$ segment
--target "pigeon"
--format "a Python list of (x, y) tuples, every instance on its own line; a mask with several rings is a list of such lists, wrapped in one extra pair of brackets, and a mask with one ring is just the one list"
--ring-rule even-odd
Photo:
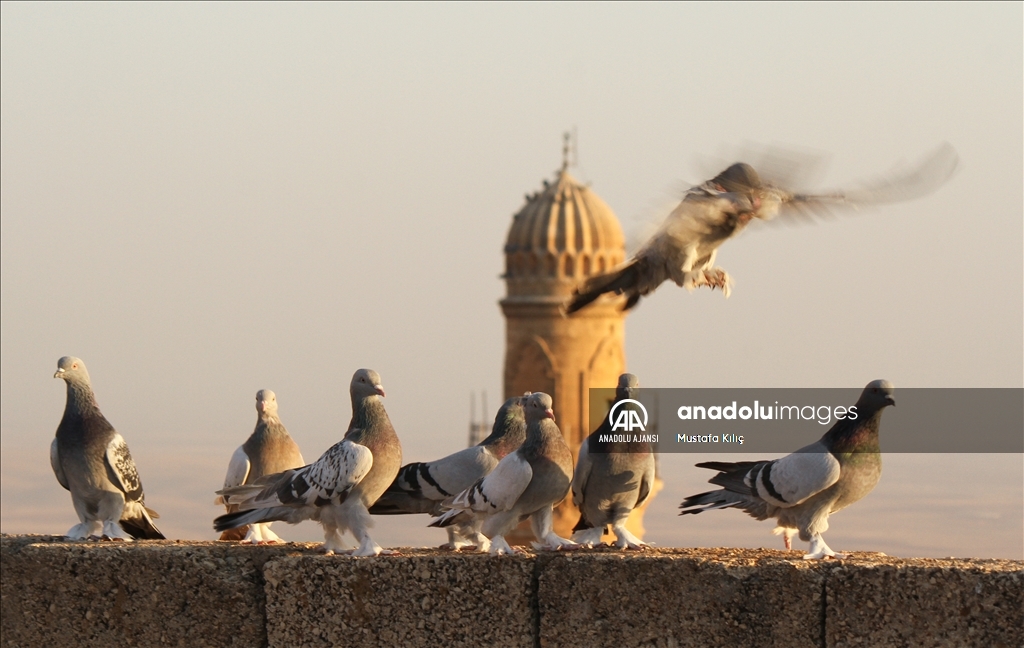
[(919, 167), (870, 182), (860, 188), (814, 195), (792, 192), (765, 181), (751, 165), (740, 162), (735, 163), (710, 180), (687, 191), (683, 199), (654, 235), (631, 260), (621, 267), (589, 279), (578, 286), (563, 307), (567, 315), (576, 312), (608, 293), (627, 296), (622, 310), (630, 309), (668, 279), (689, 290), (704, 286), (721, 289), (727, 298), (731, 291), (732, 279), (723, 269), (714, 266), (718, 249), (725, 241), (739, 234), (754, 219), (769, 221), (780, 215), (784, 218), (804, 217), (812, 213), (828, 214), (831, 208), (864, 206), (912, 199), (931, 193), (949, 178), (956, 169), (958, 158), (954, 149), (947, 144), (934, 151)]
[(478, 521), (482, 522), (481, 531), (487, 541), (478, 545), (478, 550), (498, 554), (515, 553), (503, 537), (525, 519), (530, 518), (533, 531), (540, 542), (534, 544), (534, 548), (552, 550), (577, 548), (576, 544), (554, 534), (552, 506), (562, 500), (569, 491), (573, 470), (572, 455), (555, 423), (551, 396), (538, 392), (527, 397), (525, 405), (526, 439), (519, 449), (503, 458), (492, 472), (444, 503), (448, 510), (428, 526), (443, 528), (455, 524), (468, 524)]
[(881, 458), (878, 435), (882, 409), (894, 404), (892, 383), (877, 379), (866, 386), (855, 406), (856, 418), (849, 417), (838, 420), (820, 440), (780, 459), (752, 462), (703, 462), (695, 466), (720, 471), (708, 481), (724, 488), (691, 496), (682, 501), (680, 515), (699, 513), (706, 510), (737, 507), (759, 520), (777, 519), (776, 534), (782, 533), (788, 551), (791, 537), (798, 530), (801, 540), (811, 543), (805, 559), (844, 558), (828, 547), (821, 535), (828, 529), (828, 516), (861, 499), (873, 490), (881, 475)]
[(378, 372), (361, 368), (353, 376), (350, 387), (353, 415), (343, 439), (329, 449), (316, 461), (309, 465), (262, 477), (255, 482), (218, 491), (229, 505), (238, 505), (239, 511), (219, 516), (214, 522), (215, 530), (222, 531), (244, 525), (283, 520), (292, 524), (309, 519), (319, 521), (325, 532), (324, 552), (328, 554), (342, 553), (344, 549), (342, 534), (349, 530), (360, 544), (352, 555), (369, 557), (385, 551), (371, 539), (368, 530), (373, 524), (368, 510), (394, 479), (401, 465), (401, 445), (380, 399), (385, 395)]
[[(428, 513), (433, 516), (440, 516), (444, 512), (443, 501), (468, 488), (491, 472), (505, 456), (519, 448), (525, 439), (526, 429), (524, 410), (524, 397), (512, 397), (497, 412), (491, 434), (477, 445), (459, 451), (436, 461), (411, 463), (403, 467), (392, 484), (370, 509), (370, 514), (399, 514)], [(470, 523), (447, 526), (448, 541), (442, 548), (456, 550), (489, 542), (480, 532), (480, 520), (473, 519)]]
[[(278, 417), (278, 406), (275, 393), (267, 388), (256, 393), (257, 424), (253, 432), (244, 444), (238, 447), (231, 458), (224, 483), (224, 489), (254, 482), (263, 476), (302, 467), (305, 463), (298, 447)], [(239, 540), (253, 544), (274, 543), (282, 541), (270, 528), (270, 522), (224, 531), (219, 540)], [(238, 508), (228, 504), (226, 512), (234, 512)], [(225, 504), (223, 497), (218, 497), (216, 503)]]
[[(606, 526), (610, 524), (617, 539), (615, 545), (622, 549), (644, 549), (647, 545), (628, 530), (625, 525), (631, 511), (645, 502), (651, 493), (655, 477), (655, 461), (651, 444), (646, 442), (628, 443), (606, 440), (615, 435), (610, 421), (606, 418), (581, 446), (572, 485), (573, 502), (580, 510), (580, 520), (574, 528), (573, 541), (587, 547), (601, 544), (601, 538)], [(624, 373), (619, 377), (615, 395), (616, 404), (628, 399), (637, 400), (640, 383), (634, 374)]]
[(159, 514), (145, 506), (143, 488), (134, 462), (123, 438), (106, 419), (98, 407), (85, 364), (76, 357), (65, 356), (60, 359), (54, 377), (65, 380), (67, 394), (65, 410), (50, 449), (51, 466), (60, 485), (71, 493), (72, 501), (81, 523), (69, 529), (66, 536), (72, 540), (101, 539), (128, 541), (135, 539), (165, 539), (153, 521)]

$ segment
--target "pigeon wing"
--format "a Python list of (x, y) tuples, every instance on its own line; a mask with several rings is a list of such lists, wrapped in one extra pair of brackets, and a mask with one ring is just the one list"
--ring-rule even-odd
[(467, 509), (480, 512), (489, 511), (507, 511), (512, 508), (529, 485), (533, 477), (533, 471), (528, 461), (517, 452), (508, 455), (500, 461), (493, 471), (470, 488), (457, 495), (450, 504), (453, 509)]
[(763, 463), (748, 473), (744, 480), (761, 499), (777, 507), (784, 508), (795, 506), (836, 483), (840, 477), (841, 469), (838, 460), (817, 443), (777, 460)]
[[(243, 446), (239, 446), (233, 454), (230, 461), (224, 482), (224, 489), (226, 489), (241, 485), (245, 483), (251, 468), (251, 463), (248, 456), (245, 452)], [(218, 497), (215, 501), (216, 504), (226, 504), (225, 497)]]
[(592, 464), (588, 451), (589, 439), (583, 442), (580, 447), (576, 468), (574, 473), (571, 487), (573, 503), (578, 507), (582, 506), (587, 483), (591, 472)]
[(61, 465), (59, 456), (58, 443), (55, 438), (51, 444), (50, 453), (50, 458), (51, 466), (56, 477), (61, 486), (67, 490), (70, 490), (68, 481)]
[(108, 444), (105, 453), (105, 460), (107, 475), (111, 482), (125, 494), (125, 499), (129, 501), (140, 501), (143, 495), (141, 481), (127, 445), (122, 436), (115, 433)]
[[(334, 445), (315, 462), (295, 472), (293, 477), (282, 485), (275, 484), (271, 487), (281, 503), (318, 506), (330, 504), (339, 504), (345, 500), (349, 491), (369, 473), (373, 463), (373, 456), (371, 450), (365, 446), (346, 439)], [(264, 504), (266, 490), (257, 499), (258, 504)]]

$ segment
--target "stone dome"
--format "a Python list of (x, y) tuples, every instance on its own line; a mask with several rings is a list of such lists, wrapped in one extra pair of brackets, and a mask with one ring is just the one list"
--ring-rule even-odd
[(569, 294), (581, 279), (604, 272), (622, 263), (625, 257), (624, 237), (618, 220), (607, 204), (588, 187), (580, 184), (563, 166), (554, 183), (546, 181), (542, 190), (526, 197), (526, 205), (514, 216), (505, 247), (506, 263), (505, 277), (510, 297), (530, 295), (560, 297)]

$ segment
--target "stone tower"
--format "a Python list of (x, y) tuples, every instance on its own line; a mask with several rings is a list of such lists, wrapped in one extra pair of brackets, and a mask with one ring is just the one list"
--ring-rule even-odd
[[(619, 265), (625, 258), (624, 236), (616, 216), (600, 197), (569, 175), (565, 162), (553, 183), (544, 180), (543, 190), (528, 196), (526, 205), (514, 216), (505, 247), (507, 296), (500, 302), (506, 321), (506, 351), (504, 373), (504, 398), (530, 391), (541, 391), (552, 395), (557, 423), (574, 455), (589, 432), (589, 387), (615, 387), (619, 375), (625, 371), (623, 298), (606, 296), (570, 317), (563, 316), (561, 306), (581, 280)], [(569, 499), (555, 511), (555, 530), (566, 538), (578, 517)]]

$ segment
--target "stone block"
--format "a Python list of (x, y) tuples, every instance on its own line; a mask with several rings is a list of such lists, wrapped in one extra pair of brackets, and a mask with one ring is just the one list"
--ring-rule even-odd
[(730, 646), (821, 646), (823, 630), (821, 609), (825, 575), (813, 564), (799, 559), (799, 554), (763, 550), (689, 549), (659, 549), (634, 554), (607, 550), (542, 558), (544, 562), (539, 578), (540, 646), (656, 646), (660, 648)]
[(2, 538), (0, 593), (2, 612), (2, 641), (4, 647), (69, 646), (161, 646), (216, 647), (266, 645), (262, 563), (280, 548), (244, 547), (222, 543), (178, 543), (174, 541), (102, 542), (63, 542), (60, 538), (23, 536)]
[(837, 563), (829, 569), (826, 587), (826, 645), (833, 648), (873, 647), (940, 647), (949, 646), (997, 648), (1019, 648), (1024, 645), (1024, 568), (1020, 561), (958, 559), (954, 560), (880, 558), (866, 563)]
[(530, 647), (534, 646), (536, 605), (532, 594), (536, 559), (530, 556), (455, 555), (426, 550), (403, 550), (404, 555), (357, 558), (345, 556), (308, 556), (280, 558), (265, 564), (267, 633), (270, 646), (284, 648), (323, 646), (449, 646)]

